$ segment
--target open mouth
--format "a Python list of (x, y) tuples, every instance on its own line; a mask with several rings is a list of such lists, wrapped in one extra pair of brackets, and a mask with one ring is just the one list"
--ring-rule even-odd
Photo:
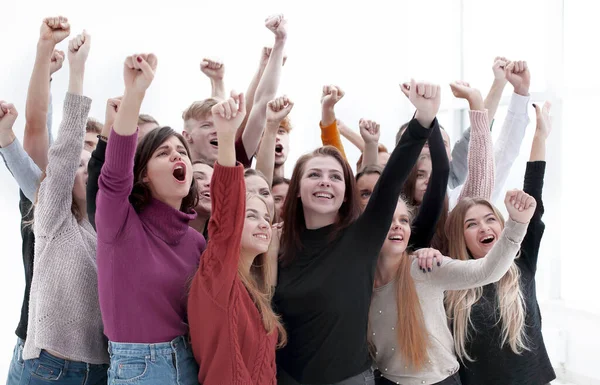
[(486, 244), (490, 244), (495, 241), (495, 236), (493, 235), (489, 235), (482, 238), (480, 239), (480, 243)]
[(173, 174), (174, 178), (180, 182), (184, 182), (185, 180), (186, 173), (185, 164), (181, 163), (178, 163), (173, 170)]
[(318, 193), (314, 193), (313, 195), (318, 198), (329, 199), (333, 199), (333, 195), (329, 193), (323, 192), (316, 192)]
[(218, 141), (217, 139), (213, 139), (209, 142), (212, 146), (217, 147), (218, 147)]
[(261, 233), (257, 234), (254, 234), (253, 236), (258, 239), (261, 240), (266, 240), (264, 241), (268, 240), (268, 238), (267, 234)]
[(209, 190), (205, 190), (205, 191), (200, 192), (200, 196), (205, 198), (210, 199), (210, 192)]
[(282, 156), (283, 154), (283, 146), (281, 144), (277, 144), (275, 147), (275, 152), (276, 156)]
[(402, 235), (396, 234), (388, 237), (388, 239), (394, 242), (402, 242), (404, 239)]

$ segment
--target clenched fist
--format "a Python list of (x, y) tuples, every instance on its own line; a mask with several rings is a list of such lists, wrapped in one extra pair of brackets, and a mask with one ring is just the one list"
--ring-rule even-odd
[(126, 58), (124, 65), (124, 81), (126, 90), (130, 90), (140, 92), (145, 92), (151, 84), (153, 80), (157, 66), (157, 57), (151, 53), (149, 54), (135, 54)]
[(455, 97), (467, 100), (469, 102), (471, 110), (484, 110), (484, 103), (483, 98), (479, 90), (475, 88), (471, 87), (469, 83), (462, 81), (457, 81), (450, 84), (451, 91)]
[(40, 28), (40, 41), (47, 42), (56, 45), (70, 35), (70, 25), (67, 18), (62, 16), (57, 17), (49, 17), (44, 19)]
[(286, 28), (287, 22), (282, 14), (272, 16), (268, 17), (265, 21), (265, 26), (271, 31), (275, 34), (276, 39), (283, 40), (287, 39), (287, 30)]
[(50, 60), (50, 75), (54, 74), (56, 72), (61, 69), (64, 62), (64, 59), (65, 55), (63, 51), (58, 50), (54, 50)]
[(91, 44), (91, 37), (85, 30), (81, 33), (69, 41), (68, 58), (71, 69), (82, 69), (85, 65), (90, 50)]
[(218, 134), (221, 133), (234, 135), (242, 122), (246, 114), (245, 100), (243, 93), (237, 94), (232, 90), (230, 98), (220, 102), (212, 107), (212, 114), (215, 126)]
[(410, 83), (405, 83), (401, 85), (402, 92), (406, 95), (417, 110), (415, 117), (423, 127), (430, 127), (439, 110), (441, 102), (441, 91), (440, 86), (430, 83), (421, 82), (417, 83), (413, 78)]
[(206, 58), (200, 63), (200, 68), (203, 73), (212, 80), (223, 80), (224, 77), (225, 67), (223, 63), (219, 61)]
[(525, 96), (529, 95), (529, 90), (531, 78), (529, 69), (526, 61), (515, 61), (508, 64), (505, 69), (506, 79), (512, 84), (514, 88), (514, 92), (520, 95)]
[(506, 75), (505, 70), (506, 66), (510, 63), (510, 61), (504, 57), (496, 57), (493, 64), (492, 69), (494, 76), (495, 80), (498, 81), (502, 81), (506, 84)]
[(321, 101), (323, 108), (331, 108), (344, 97), (345, 93), (340, 87), (332, 85), (325, 85), (323, 89)]
[(380, 125), (373, 121), (365, 119), (360, 119), (359, 124), (360, 133), (365, 143), (365, 144), (370, 143), (378, 143), (380, 136)]
[(514, 221), (525, 224), (529, 223), (535, 211), (537, 203), (533, 197), (521, 190), (511, 190), (506, 192), (505, 203), (510, 218)]
[(11, 130), (18, 116), (18, 112), (12, 103), (8, 103), (0, 99), (0, 132), (3, 132)]
[(267, 111), (266, 118), (268, 123), (275, 123), (277, 127), (287, 116), (293, 108), (294, 104), (286, 95), (284, 95), (268, 102), (267, 107)]

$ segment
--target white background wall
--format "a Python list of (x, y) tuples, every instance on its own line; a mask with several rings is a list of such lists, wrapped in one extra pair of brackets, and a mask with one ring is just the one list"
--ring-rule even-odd
[[(193, 101), (209, 96), (209, 81), (199, 72), (199, 63), (203, 56), (217, 56), (226, 62), (226, 87), (244, 91), (258, 64), (262, 45), (272, 45), (273, 38), (262, 23), (269, 14), (283, 12), (289, 20), (288, 58), (280, 89), (296, 102), (291, 116), (294, 126), (288, 176), (295, 158), (319, 145), (320, 92), (323, 84), (338, 84), (348, 93), (337, 108), (338, 117), (354, 127), (362, 116), (382, 123), (382, 142), (392, 149), (396, 129), (411, 116), (412, 109), (399, 91), (397, 84), (413, 77), (443, 84), (442, 107), (439, 118), (455, 139), (468, 123), (464, 118), (465, 105), (454, 100), (446, 84), (461, 78), (480, 88), (485, 95), (492, 81), (491, 65), (496, 55), (528, 61), (532, 72), (532, 102), (554, 101), (555, 129), (549, 143), (545, 198), (547, 231), (543, 243), (538, 274), (538, 295), (542, 301), (546, 341), (559, 374), (583, 384), (600, 383), (600, 359), (591, 342), (600, 343), (600, 304), (593, 285), (600, 267), (596, 243), (598, 210), (594, 188), (599, 174), (595, 154), (599, 136), (594, 114), (600, 104), (597, 41), (600, 31), (597, 4), (580, 0), (505, 0), (373, 1), (352, 5), (344, 1), (240, 1), (216, 2), (172, 0), (168, 2), (92, 1), (56, 0), (52, 2), (35, 1), (3, 2), (1, 16), (0, 98), (16, 103), (20, 115), (14, 130), (21, 139), (24, 124), (26, 92), (41, 20), (46, 16), (62, 14), (70, 18), (73, 36), (84, 28), (92, 35), (92, 47), (86, 73), (85, 93), (94, 99), (91, 115), (103, 120), (105, 99), (122, 94), (122, 60), (134, 52), (156, 52), (159, 62), (156, 79), (148, 93), (141, 111), (154, 115), (160, 123), (182, 130), (181, 112)], [(18, 188), (7, 170), (0, 166), (0, 243), (0, 282), (2, 313), (0, 320), (0, 381), (5, 376), (15, 338), (14, 331), (19, 317), (24, 284), (19, 229)], [(530, 108), (532, 123), (506, 188), (521, 187), (536, 117)], [(64, 67), (53, 79), (55, 135), (62, 115), (62, 99), (67, 87), (68, 70)], [(509, 84), (496, 118), (495, 135), (499, 132), (511, 91)], [(347, 142), (349, 159), (357, 160), (358, 152)], [(66, 40), (59, 47), (66, 50)]]

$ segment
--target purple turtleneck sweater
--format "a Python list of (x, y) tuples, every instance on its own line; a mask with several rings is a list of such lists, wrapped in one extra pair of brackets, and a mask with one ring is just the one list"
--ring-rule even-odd
[(206, 241), (202, 235), (188, 225), (196, 216), (195, 212), (187, 214), (175, 209), (156, 199), (137, 213), (128, 200), (133, 184), (134, 155), (136, 150), (137, 133), (130, 136), (121, 136), (112, 130), (107, 146), (105, 162), (101, 172), (97, 197), (96, 222), (98, 239), (97, 250), (99, 296), (105, 335), (113, 342), (142, 343), (156, 343), (167, 342), (188, 333), (187, 314), (187, 296), (189, 285), (199, 265), (199, 259), (206, 246)]

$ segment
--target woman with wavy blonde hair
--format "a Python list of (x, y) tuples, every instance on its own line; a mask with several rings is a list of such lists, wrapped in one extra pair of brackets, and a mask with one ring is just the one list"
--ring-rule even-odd
[[(548, 102), (542, 110), (536, 105), (537, 126), (525, 174), (524, 191), (532, 196), (538, 203), (528, 227), (519, 254), (505, 275), (495, 284), (464, 290), (448, 292), (445, 299), (447, 312), (452, 325), (455, 349), (461, 363), (460, 373), (463, 384), (526, 384), (531, 385), (546, 384), (556, 378), (545, 348), (541, 328), (541, 317), (536, 295), (535, 276), (539, 249), (545, 226), (542, 220), (543, 211), (542, 192), (545, 169), (545, 141), (550, 131), (549, 106)], [(479, 260), (492, 258), (489, 251), (493, 248), (504, 225), (501, 214), (487, 201), (476, 199), (468, 199), (460, 202), (451, 213), (446, 224), (446, 229), (450, 242), (450, 256), (462, 260)]]

